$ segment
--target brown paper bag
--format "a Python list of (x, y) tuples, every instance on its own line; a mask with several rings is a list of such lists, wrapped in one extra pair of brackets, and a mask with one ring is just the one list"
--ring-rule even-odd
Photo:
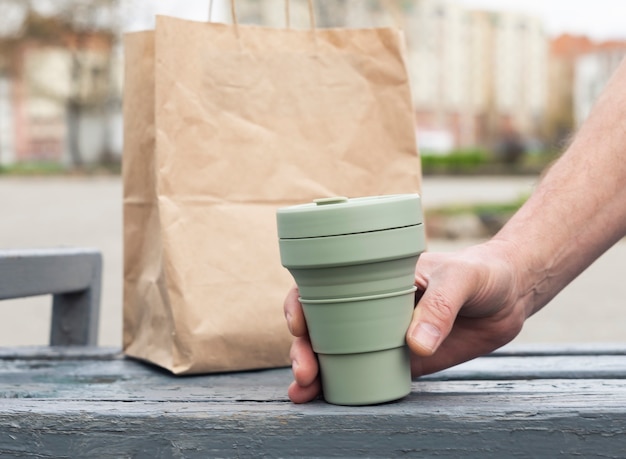
[(124, 351), (130, 356), (146, 360), (179, 374), (253, 369), (288, 365), (289, 336), (282, 311), (283, 298), (293, 281), (280, 263), (275, 224), (276, 208), (334, 195), (357, 196), (414, 192), (419, 190), (420, 173), (409, 84), (400, 32), (392, 29), (346, 30), (293, 30), (194, 22), (158, 16), (155, 31), (128, 34), (125, 38), (126, 60), (124, 117), (125, 121), (125, 147), (123, 160), (124, 206)]

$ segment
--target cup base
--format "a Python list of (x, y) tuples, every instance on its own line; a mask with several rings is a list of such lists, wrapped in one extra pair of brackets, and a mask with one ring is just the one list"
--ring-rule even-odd
[(353, 406), (378, 404), (401, 399), (411, 392), (410, 354), (408, 346), (401, 347), (371, 352), (352, 354), (318, 354), (324, 397), (326, 401), (332, 404)]

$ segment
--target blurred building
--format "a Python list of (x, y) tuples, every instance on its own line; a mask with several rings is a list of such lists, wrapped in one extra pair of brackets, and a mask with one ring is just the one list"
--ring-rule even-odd
[(12, 121), (12, 126), (7, 123), (7, 128), (12, 130), (12, 152), (6, 144), (2, 150), (6, 157), (2, 159), (4, 163), (38, 160), (51, 161), (61, 161), (65, 150), (66, 126), (64, 101), (68, 93), (69, 79), (63, 71), (67, 60), (66, 52), (62, 49), (34, 43), (22, 43), (13, 53), (14, 58), (11, 71), (7, 80), (7, 95), (11, 103), (7, 119)]
[(13, 108), (11, 98), (12, 89), (11, 86), (11, 79), (0, 71), (0, 166), (8, 165), (15, 162), (14, 133)]
[(408, 62), (412, 83), (418, 138), (422, 151), (430, 150), (437, 151), (439, 147), (429, 139), (447, 135), (449, 139), (448, 143), (452, 148), (464, 145), (475, 145), (480, 134), (481, 124), (477, 117), (486, 100), (485, 87), (481, 79), (486, 77), (487, 62), (481, 60), (477, 66), (475, 60), (486, 49), (485, 43), (479, 41), (482, 37), (473, 34), (472, 19), (468, 12), (455, 4), (444, 0), (424, 0), (415, 2), (410, 6), (405, 8), (406, 22), (405, 26), (408, 48)]
[(602, 90), (619, 64), (626, 55), (626, 41), (595, 42), (585, 36), (564, 34), (552, 40), (550, 47), (549, 71), (548, 124), (548, 137), (555, 145), (560, 146), (569, 139), (578, 126), (585, 120)]
[(97, 163), (105, 156), (121, 156), (121, 76), (121, 59), (116, 57), (111, 33), (86, 30), (73, 30), (57, 17), (44, 17), (29, 11), (24, 18), (24, 24), (12, 35), (0, 37), (0, 164), (5, 165), (20, 162), (45, 161), (79, 165)]
[(584, 52), (575, 62), (574, 83), (574, 108), (575, 122), (578, 127), (588, 116), (595, 102), (606, 84), (620, 63), (626, 55), (626, 41), (610, 41), (597, 44)]
[(540, 137), (546, 109), (546, 79), (547, 39), (540, 19), (530, 15), (502, 12), (472, 11), (446, 0), (419, 0), (407, 9), (407, 37), (410, 56), (409, 64), (412, 73), (418, 131), (424, 134), (432, 131), (449, 132), (456, 148), (466, 148), (480, 145), (493, 146), (505, 136)]
[(548, 85), (550, 89), (548, 96), (547, 136), (550, 142), (556, 147), (566, 142), (576, 126), (574, 114), (574, 83), (576, 71), (576, 63), (579, 57), (593, 48), (594, 44), (588, 37), (567, 34), (563, 34), (552, 40), (550, 44), (550, 55), (548, 71)]

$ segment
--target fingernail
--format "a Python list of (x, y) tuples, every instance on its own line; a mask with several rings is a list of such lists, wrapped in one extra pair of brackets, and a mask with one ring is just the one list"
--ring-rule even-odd
[(435, 350), (436, 345), (437, 345), (441, 335), (440, 331), (432, 325), (428, 323), (419, 323), (413, 331), (411, 335), (413, 340), (421, 347), (431, 352)]
[(291, 313), (288, 312), (284, 314), (287, 322), (287, 326), (291, 334), (293, 335), (292, 327), (291, 322), (292, 318)]

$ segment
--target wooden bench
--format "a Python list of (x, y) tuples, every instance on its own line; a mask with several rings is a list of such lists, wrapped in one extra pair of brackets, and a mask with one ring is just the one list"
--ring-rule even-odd
[(292, 405), (285, 392), (292, 377), (289, 368), (213, 375), (177, 377), (152, 366), (124, 358), (119, 350), (86, 346), (53, 346), (49, 347), (0, 349), (0, 457), (147, 457), (455, 457), (626, 457), (626, 346), (534, 347), (507, 347), (495, 353), (413, 382), (412, 393), (400, 402), (365, 407), (339, 407), (319, 401), (303, 405)]
[(117, 350), (79, 347), (67, 347), (0, 350), (0, 457), (16, 457), (40, 454), (45, 457), (335, 457), (534, 457), (625, 457), (626, 451), (626, 348), (523, 349), (503, 351), (414, 382), (412, 393), (402, 401), (377, 406), (359, 407), (338, 407), (319, 401), (304, 405), (292, 405), (285, 393), (291, 378), (289, 369), (282, 369), (202, 376), (175, 377), (153, 367), (124, 358)]
[(102, 269), (102, 256), (96, 249), (74, 248), (55, 248), (53, 249), (21, 250), (0, 250), (0, 300), (49, 294), (53, 296), (53, 310), (50, 337), (50, 345), (97, 345)]

